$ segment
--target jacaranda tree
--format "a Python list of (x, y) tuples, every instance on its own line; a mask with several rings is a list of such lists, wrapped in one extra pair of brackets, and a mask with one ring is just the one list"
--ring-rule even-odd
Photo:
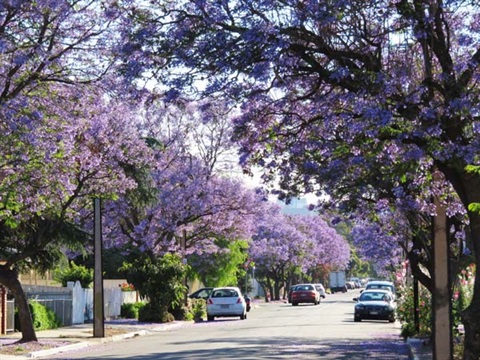
[[(127, 181), (118, 165), (122, 153), (122, 146), (136, 148), (131, 141), (129, 145), (115, 124), (106, 122), (104, 94), (97, 91), (104, 85), (99, 82), (111, 70), (117, 58), (108, 48), (115, 48), (119, 11), (107, 1), (97, 4), (91, 1), (25, 1), (7, 0), (0, 3), (0, 134), (1, 141), (0, 186), (0, 259), (6, 262), (0, 266), (0, 282), (8, 287), (16, 298), (22, 330), (22, 341), (36, 340), (29, 311), (17, 274), (23, 267), (34, 267), (43, 271), (53, 265), (60, 254), (58, 245), (80, 241), (83, 235), (72, 223), (74, 203), (90, 194), (103, 195), (127, 188), (134, 183)], [(108, 132), (119, 139), (108, 146)], [(87, 89), (82, 86), (96, 81), (96, 89)]]
[[(104, 101), (103, 92), (98, 93), (92, 88), (83, 90), (59, 86), (50, 86), (49, 90), (56, 96), (47, 101), (43, 98), (29, 100), (32, 107), (22, 109), (25, 115), (8, 119), (1, 134), (0, 151), (3, 155), (0, 165), (0, 257), (3, 262), (0, 266), (0, 283), (8, 287), (16, 300), (22, 332), (22, 341), (35, 341), (36, 337), (25, 295), (18, 278), (19, 272), (26, 269), (46, 270), (57, 264), (65, 249), (74, 244), (77, 248), (82, 247), (92, 238), (84, 230), (80, 222), (94, 219), (90, 210), (85, 217), (84, 209), (91, 209), (92, 197), (100, 197), (110, 199), (136, 186), (135, 180), (129, 177), (124, 168), (140, 167), (149, 161), (149, 150), (132, 125), (135, 117), (124, 104)], [(4, 119), (11, 115), (3, 108), (0, 117)]]
[(280, 205), (270, 203), (262, 217), (258, 219), (258, 226), (253, 236), (249, 250), (249, 257), (255, 262), (257, 277), (264, 287), (270, 291), (272, 298), (280, 299), (280, 290), (286, 283), (292, 271), (298, 269), (305, 274), (309, 273), (319, 265), (330, 267), (345, 267), (348, 262), (350, 255), (349, 245), (345, 238), (341, 237), (329, 224), (318, 216), (287, 215), (282, 213)]

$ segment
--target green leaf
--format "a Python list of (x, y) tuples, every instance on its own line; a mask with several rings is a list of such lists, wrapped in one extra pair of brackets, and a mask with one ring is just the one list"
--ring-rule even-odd
[(480, 174), (480, 166), (472, 165), (467, 165), (465, 168), (466, 172)]
[(468, 210), (472, 212), (475, 212), (480, 213), (480, 203), (472, 203), (468, 205)]

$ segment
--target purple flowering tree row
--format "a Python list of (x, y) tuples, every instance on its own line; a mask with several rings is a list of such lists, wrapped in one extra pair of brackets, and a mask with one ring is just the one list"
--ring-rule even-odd
[[(371, 1), (296, 2), (288, 1), (208, 1), (185, 0), (176, 2), (151, 1), (148, 7), (126, 5), (130, 23), (125, 28), (125, 73), (134, 78), (153, 70), (168, 99), (186, 96), (222, 98), (242, 109), (236, 120), (235, 137), (241, 146), (242, 160), (246, 167), (256, 163), (264, 168), (264, 180), (280, 182), (281, 196), (303, 192), (326, 193), (338, 200), (361, 198), (376, 202), (384, 199), (383, 193), (392, 193), (396, 198), (387, 198), (395, 205), (396, 199), (416, 206), (429, 215), (436, 214), (430, 199), (437, 195), (454, 214), (465, 214), (464, 228), (475, 263), (480, 264), (480, 216), (475, 207), (480, 201), (480, 174), (469, 165), (478, 166), (479, 136), (478, 116), (479, 98), (478, 86), (480, 55), (478, 44), (480, 7), (476, 2), (455, 1)], [(462, 314), (466, 333), (464, 359), (477, 359), (480, 355), (480, 283), (476, 282), (472, 304)], [(416, 224), (421, 225), (423, 220), (410, 217)], [(132, 48), (138, 57), (131, 59)]]

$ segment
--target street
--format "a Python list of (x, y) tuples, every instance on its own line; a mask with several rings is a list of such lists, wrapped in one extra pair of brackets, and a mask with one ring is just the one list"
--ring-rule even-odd
[(408, 359), (407, 347), (399, 337), (400, 327), (398, 323), (390, 323), (382, 321), (363, 321), (357, 324), (353, 320), (353, 297), (358, 296), (360, 290), (352, 290), (344, 294), (327, 295), (320, 305), (301, 304), (295, 307), (285, 303), (259, 303), (248, 315), (246, 321), (235, 318), (221, 318), (211, 322), (189, 324), (181, 328), (114, 343), (110, 343), (76, 352), (71, 352), (57, 355), (54, 359), (129, 359), (142, 360), (165, 359), (323, 359)]

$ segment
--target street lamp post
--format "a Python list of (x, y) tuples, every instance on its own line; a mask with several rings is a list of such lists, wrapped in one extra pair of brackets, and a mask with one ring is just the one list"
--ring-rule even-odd
[(94, 330), (94, 337), (104, 337), (105, 332), (104, 325), (104, 300), (103, 285), (102, 262), (102, 232), (101, 209), (101, 202), (99, 198), (95, 198), (94, 201)]

